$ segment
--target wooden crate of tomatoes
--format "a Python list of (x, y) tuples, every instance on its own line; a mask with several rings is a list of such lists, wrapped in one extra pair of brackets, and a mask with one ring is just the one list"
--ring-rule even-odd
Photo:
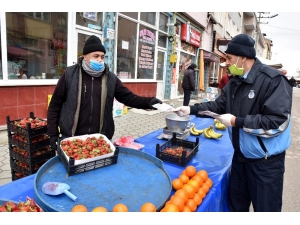
[(158, 143), (156, 146), (156, 157), (162, 160), (162, 161), (166, 161), (181, 166), (185, 166), (195, 155), (198, 151), (199, 145), (199, 139), (197, 136), (196, 141), (197, 142), (193, 142), (185, 140), (180, 139), (176, 137), (176, 133), (173, 133), (173, 134), (172, 138), (160, 146)]
[(105, 135), (99, 134), (94, 134), (90, 135), (84, 135), (71, 137), (59, 140), (59, 145), (57, 153), (61, 159), (63, 163), (66, 168), (68, 175), (73, 175), (95, 169), (100, 168), (111, 165), (116, 164), (118, 159), (119, 149), (113, 145)]

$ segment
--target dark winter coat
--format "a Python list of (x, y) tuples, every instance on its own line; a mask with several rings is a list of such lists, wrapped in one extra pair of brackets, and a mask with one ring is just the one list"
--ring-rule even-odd
[(191, 68), (189, 68), (185, 71), (182, 83), (182, 88), (188, 90), (195, 91), (195, 71)]
[(114, 98), (127, 106), (143, 109), (150, 109), (151, 107), (150, 103), (151, 97), (141, 97), (134, 94), (126, 87), (123, 84), (115, 74), (110, 72), (107, 64), (103, 73), (100, 77), (93, 77), (89, 75), (81, 67), (82, 58), (78, 64), (68, 67), (59, 80), (53, 94), (49, 105), (47, 119), (49, 136), (54, 136), (59, 134), (58, 127), (59, 126), (61, 134), (69, 137), (74, 136), (87, 134), (100, 133), (104, 135), (110, 140), (113, 136), (115, 129), (113, 117), (113, 106)]
[[(253, 159), (260, 159), (278, 154), (284, 151), (290, 146), (291, 138), (290, 133), (291, 121), (292, 89), (286, 77), (278, 70), (262, 64), (257, 58), (246, 79), (235, 76), (229, 80), (229, 83), (222, 89), (221, 94), (216, 100), (195, 105), (191, 107), (191, 114), (197, 115), (199, 111), (209, 110), (216, 113), (221, 114), (229, 113), (236, 116), (235, 127), (228, 127), (229, 135), (236, 153), (242, 159), (246, 161)], [(263, 149), (266, 148), (267, 152)]]

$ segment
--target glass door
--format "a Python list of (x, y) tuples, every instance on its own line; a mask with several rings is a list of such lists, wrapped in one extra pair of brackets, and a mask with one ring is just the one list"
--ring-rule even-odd
[(94, 35), (99, 37), (102, 42), (103, 46), (104, 45), (102, 35), (103, 37), (103, 35), (97, 32), (92, 32), (84, 30), (78, 29), (77, 27), (76, 32), (76, 34), (74, 40), (74, 50), (75, 52), (73, 53), (74, 57), (73, 64), (76, 64), (78, 60), (79, 57), (83, 55), (83, 49), (87, 39), (91, 36)]

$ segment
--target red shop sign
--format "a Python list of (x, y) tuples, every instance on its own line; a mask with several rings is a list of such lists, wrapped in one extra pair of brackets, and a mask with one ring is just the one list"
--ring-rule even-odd
[(189, 24), (182, 24), (181, 27), (181, 40), (183, 40), (197, 47), (200, 47), (201, 33), (191, 28)]

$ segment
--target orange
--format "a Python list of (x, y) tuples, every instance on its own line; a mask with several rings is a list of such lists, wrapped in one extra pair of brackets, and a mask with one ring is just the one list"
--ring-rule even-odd
[(195, 201), (197, 206), (199, 206), (202, 202), (202, 197), (199, 193), (195, 193), (193, 200)]
[(185, 174), (181, 174), (179, 177), (179, 179), (183, 182), (181, 183), (185, 184), (189, 181), (189, 177)]
[(206, 193), (204, 189), (201, 187), (200, 187), (198, 191), (198, 194), (200, 194), (203, 200), (206, 196)]
[(193, 213), (194, 212), (195, 212), (197, 208), (197, 205), (195, 201), (196, 200), (190, 199), (189, 198), (185, 205), (189, 207)]
[(209, 190), (209, 187), (207, 183), (204, 183), (202, 186), (202, 187), (207, 195), (208, 192)]
[(199, 185), (198, 181), (194, 180), (189, 180), (187, 184), (189, 184), (193, 186), (195, 190), (195, 193), (198, 192), (200, 186)]
[(114, 206), (112, 211), (115, 212), (128, 212), (128, 208), (125, 204), (121, 203), (119, 203)]
[(177, 190), (182, 188), (183, 184), (183, 182), (178, 178), (174, 179), (172, 182), (172, 186), (174, 190)]
[(189, 198), (188, 192), (187, 191), (183, 189), (181, 189), (177, 190), (174, 194), (176, 196), (178, 196), (184, 200), (185, 203)]
[(185, 170), (183, 170), (181, 174), (182, 174), (186, 175)]
[(197, 174), (190, 179), (192, 180), (197, 180), (199, 184), (199, 187), (201, 187), (203, 183), (203, 182), (202, 178), (198, 175)]
[(188, 184), (184, 184), (182, 188), (183, 189), (187, 191), (188, 195), (189, 198), (193, 198), (195, 193), (195, 189), (192, 185)]
[(142, 212), (156, 212), (156, 207), (153, 203), (149, 202), (147, 202), (143, 204), (140, 210)]
[(191, 178), (192, 177), (196, 174), (196, 168), (194, 166), (190, 165), (191, 166), (187, 166), (185, 169), (185, 174), (189, 177)]
[(108, 212), (108, 211), (105, 207), (101, 206), (97, 207), (96, 207), (90, 212)]
[(183, 210), (181, 211), (184, 212), (193, 212), (191, 210), (188, 206), (184, 206)]
[(86, 207), (87, 206), (85, 206), (81, 204), (79, 204), (75, 205), (72, 209), (71, 212), (87, 212), (88, 211)]
[(178, 196), (174, 195), (171, 197), (170, 204), (173, 204), (177, 206), (180, 212), (182, 211), (185, 204), (184, 200)]
[(213, 183), (211, 179), (209, 178), (206, 179), (208, 180), (204, 183), (207, 183), (210, 189), (212, 187)]
[(204, 170), (201, 170), (197, 172), (197, 176), (198, 175), (202, 178), (203, 182), (204, 183), (205, 183), (208, 177), (208, 173)]
[(165, 205), (163, 213), (164, 212), (179, 212), (179, 210), (178, 206), (175, 205), (171, 203), (166, 205)]

